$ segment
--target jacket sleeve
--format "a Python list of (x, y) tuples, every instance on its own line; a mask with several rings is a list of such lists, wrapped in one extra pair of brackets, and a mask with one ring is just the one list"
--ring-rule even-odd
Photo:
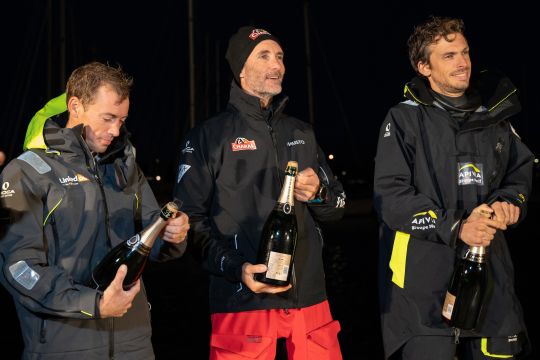
[(231, 281), (241, 281), (241, 272), (242, 264), (248, 261), (235, 250), (228, 247), (224, 240), (219, 237), (213, 230), (210, 218), (214, 189), (215, 174), (209, 163), (209, 158), (207, 141), (200, 127), (189, 133), (184, 140), (185, 146), (181, 151), (174, 192), (175, 197), (183, 202), (183, 211), (190, 217), (190, 230), (188, 236), (189, 247), (197, 259), (202, 261), (204, 267), (209, 271), (215, 274), (224, 276)]
[(504, 176), (500, 185), (489, 197), (487, 203), (491, 204), (496, 201), (505, 201), (514, 205), (520, 208), (520, 215), (518, 223), (524, 219), (527, 211), (527, 204), (532, 186), (532, 176), (534, 156), (527, 146), (523, 143), (510, 124), (508, 124), (511, 136), (509, 159)]
[(100, 295), (98, 291), (75, 283), (71, 277), (60, 267), (49, 264), (47, 253), (47, 242), (43, 235), (44, 211), (42, 190), (38, 189), (37, 180), (38, 175), (32, 168), (33, 174), (25, 173), (17, 163), (21, 160), (14, 160), (6, 167), (0, 178), (4, 190), (2, 194), (1, 203), (8, 218), (0, 238), (0, 263), (1, 269), (0, 280), (9, 293), (13, 296), (15, 302), (32, 312), (62, 317), (89, 319), (97, 315), (97, 301)]
[(325, 186), (327, 189), (327, 195), (323, 202), (312, 201), (307, 203), (314, 218), (318, 221), (324, 222), (331, 221), (336, 221), (342, 218), (345, 212), (346, 195), (342, 185), (334, 176), (330, 168), (325, 159), (325, 155), (320, 147), (318, 147), (317, 157), (318, 165), (317, 171), (321, 186)]
[(400, 125), (405, 121), (399, 115), (399, 111), (394, 108), (388, 114), (380, 130), (378, 146), (375, 161), (374, 184), (374, 207), (382, 221), (392, 230), (410, 234), (417, 238), (454, 245), (459, 231), (461, 220), (465, 213), (464, 210), (442, 208), (438, 201), (420, 192), (415, 186), (414, 180), (416, 156), (423, 150), (416, 147), (421, 145), (422, 139), (417, 138), (421, 135), (414, 132), (411, 124), (408, 128)]

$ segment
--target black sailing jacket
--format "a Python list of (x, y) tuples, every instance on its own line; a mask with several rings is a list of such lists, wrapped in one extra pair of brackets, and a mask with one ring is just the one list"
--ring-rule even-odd
[[(104, 156), (95, 161), (81, 136), (82, 125), (71, 129), (61, 127), (56, 123), (57, 115), (66, 112), (65, 94), (52, 100), (34, 116), (27, 132), (25, 146), (28, 150), (12, 161), (4, 169), (1, 176), (2, 189), (1, 205), (9, 215), (9, 223), (0, 236), (0, 280), (14, 298), (25, 346), (22, 359), (68, 359), (72, 360), (93, 359), (150, 359), (154, 357), (152, 347), (149, 307), (144, 289), (135, 297), (132, 308), (121, 318), (100, 318), (97, 306), (102, 292), (83, 285), (90, 279), (91, 270), (110, 248), (132, 237), (136, 230), (136, 217), (139, 212), (143, 227), (147, 225), (159, 214), (159, 207), (147, 181), (135, 162), (134, 149), (127, 140), (127, 133), (123, 127), (121, 136), (115, 139)], [(163, 260), (181, 256), (185, 245), (172, 245), (158, 239), (154, 245), (153, 260)]]
[[(258, 98), (246, 94), (233, 82), (228, 106), (224, 112), (200, 125), (187, 135), (182, 149), (175, 193), (184, 203), (182, 210), (190, 216), (191, 230), (188, 243), (201, 251), (205, 266), (210, 272), (210, 312), (234, 312), (258, 309), (283, 308), (296, 308), (314, 305), (326, 299), (322, 254), (323, 239), (315, 221), (337, 220), (344, 214), (345, 196), (341, 184), (335, 180), (316, 142), (313, 131), (308, 124), (282, 113), (287, 98), (275, 98), (270, 111), (261, 110)], [(308, 204), (295, 201), (295, 207), (299, 232), (293, 271), (293, 288), (281, 295), (253, 294), (241, 281), (241, 266), (246, 261), (255, 263), (262, 228), (279, 195), (284, 177), (284, 171), (289, 160), (298, 161), (300, 171), (308, 167), (313, 168), (328, 187), (328, 201), (323, 204)]]
[[(514, 131), (509, 121), (520, 109), (515, 88), (506, 77), (484, 72), (471, 82), (471, 88), (480, 92), (482, 104), (461, 127), (434, 99), (428, 90), (429, 84), (418, 78), (407, 84), (404, 94), (409, 100), (392, 107), (380, 129), (374, 180), (374, 204), (380, 218), (380, 301), (385, 352), (387, 357), (414, 335), (451, 335), (452, 331), (443, 321), (441, 311), (456, 256), (463, 243), (457, 239), (460, 223), (474, 208), (483, 203), (489, 204), (497, 200), (509, 202), (521, 208), (520, 222), (526, 212), (526, 206), (531, 190), (533, 156)], [(514, 292), (514, 270), (504, 235), (499, 231), (488, 250), (489, 264), (494, 280), (492, 291), (481, 326), (473, 335), (503, 339), (514, 352), (519, 345), (514, 336), (525, 331), (520, 304)]]

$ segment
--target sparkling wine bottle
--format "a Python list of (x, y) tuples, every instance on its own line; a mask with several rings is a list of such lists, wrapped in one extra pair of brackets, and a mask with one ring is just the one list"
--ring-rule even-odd
[[(447, 293), (443, 307), (442, 316), (448, 320), (450, 326), (464, 330), (468, 330), (475, 329), (478, 324), (478, 320), (485, 300), (490, 277), (487, 261), (487, 257), (486, 248), (482, 246), (470, 246), (464, 258), (459, 259), (455, 267)], [(483, 215), (489, 217), (490, 213), (482, 212)]]
[(295, 177), (297, 173), (298, 165), (296, 161), (289, 161), (285, 173), (285, 180), (278, 200), (274, 208), (268, 217), (262, 231), (257, 260), (257, 264), (265, 264), (268, 268), (266, 272), (255, 274), (255, 280), (272, 285), (283, 286), (289, 284), (292, 271), (291, 267), (293, 263), (297, 237), (297, 222), (294, 207), (294, 187)]
[(140, 232), (124, 242), (111, 249), (93, 270), (91, 278), (88, 285), (93, 288), (103, 290), (108, 287), (116, 275), (118, 268), (124, 263), (127, 267), (127, 273), (123, 282), (123, 287), (125, 291), (133, 286), (142, 274), (152, 247), (159, 233), (165, 226), (169, 218), (174, 217), (178, 210), (178, 206), (173, 202), (168, 202), (161, 210), (159, 217)]

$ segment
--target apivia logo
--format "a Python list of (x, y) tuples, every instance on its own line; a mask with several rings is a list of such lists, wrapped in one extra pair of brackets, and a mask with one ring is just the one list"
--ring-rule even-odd
[(231, 143), (232, 152), (233, 151), (253, 150), (257, 149), (256, 145), (255, 140), (249, 140), (245, 138), (241, 137), (237, 137), (233, 143)]
[(436, 228), (436, 224), (437, 216), (434, 211), (428, 209), (428, 211), (415, 214), (411, 223), (411, 230), (418, 230), (423, 231)]
[(297, 145), (304, 145), (305, 143), (305, 141), (301, 139), (297, 140), (295, 140), (288, 142), (287, 141), (287, 146), (290, 147)]
[(458, 185), (484, 185), (483, 176), (483, 164), (474, 164), (470, 162), (466, 163), (458, 163)]
[(194, 150), (194, 148), (190, 146), (190, 141), (188, 140), (185, 145), (184, 149), (181, 150), (182, 154), (188, 153), (192, 153)]
[(391, 134), (390, 129), (391, 131), (391, 123), (388, 123), (385, 128), (385, 132), (383, 137), (389, 137)]
[(11, 197), (15, 194), (15, 191), (11, 189), (9, 189), (10, 184), (9, 182), (5, 182), (2, 184), (2, 188), (0, 198), (4, 198)]

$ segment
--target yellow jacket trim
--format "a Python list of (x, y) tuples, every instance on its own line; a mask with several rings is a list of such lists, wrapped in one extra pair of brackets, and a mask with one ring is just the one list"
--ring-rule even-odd
[(486, 338), (482, 338), (481, 341), (481, 350), (484, 355), (495, 358), (512, 358), (513, 356), (514, 355), (509, 355), (493, 354), (489, 353), (487, 349), (487, 343), (488, 339)]
[(395, 284), (401, 288), (404, 288), (405, 275), (407, 252), (408, 245), (410, 237), (410, 234), (405, 233), (397, 231), (395, 236), (393, 248), (391, 257), (389, 265), (393, 273), (392, 280)]

